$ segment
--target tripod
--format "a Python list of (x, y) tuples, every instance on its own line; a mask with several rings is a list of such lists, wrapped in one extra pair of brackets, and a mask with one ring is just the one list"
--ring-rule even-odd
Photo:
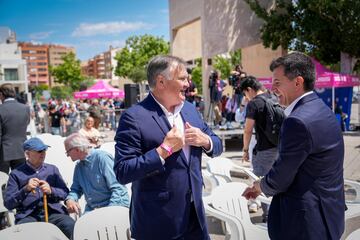
[(209, 106), (207, 114), (207, 118), (206, 119), (211, 129), (213, 129), (215, 127), (214, 122), (214, 113), (213, 106), (214, 108), (214, 103), (215, 102), (211, 101)]

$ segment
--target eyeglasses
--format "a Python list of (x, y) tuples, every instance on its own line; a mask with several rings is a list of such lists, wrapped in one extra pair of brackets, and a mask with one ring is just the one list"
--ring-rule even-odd
[(77, 147), (73, 147), (69, 149), (65, 152), (68, 157), (69, 155), (69, 154), (72, 150), (76, 148)]

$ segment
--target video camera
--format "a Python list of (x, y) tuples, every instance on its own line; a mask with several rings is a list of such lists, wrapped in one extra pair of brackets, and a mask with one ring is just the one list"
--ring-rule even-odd
[(229, 86), (230, 84), (233, 88), (235, 92), (235, 94), (241, 94), (240, 87), (241, 80), (245, 77), (246, 77), (246, 73), (241, 71), (242, 72), (237, 72), (232, 74), (229, 78)]

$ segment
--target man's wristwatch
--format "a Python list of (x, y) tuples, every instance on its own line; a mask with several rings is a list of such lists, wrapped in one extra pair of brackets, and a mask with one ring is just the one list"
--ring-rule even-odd
[(243, 153), (244, 152), (248, 153), (248, 149), (243, 149)]

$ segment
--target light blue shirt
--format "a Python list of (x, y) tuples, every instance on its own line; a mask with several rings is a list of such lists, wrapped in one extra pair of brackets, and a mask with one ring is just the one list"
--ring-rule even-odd
[(126, 187), (120, 184), (116, 179), (114, 171), (113, 172), (114, 161), (111, 155), (101, 150), (97, 150), (93, 149), (85, 159), (78, 162), (74, 171), (73, 181), (70, 192), (66, 199), (71, 199), (75, 201), (81, 198), (84, 193), (86, 202), (85, 212), (101, 207), (118, 205), (121, 206), (129, 207), (129, 198)]

